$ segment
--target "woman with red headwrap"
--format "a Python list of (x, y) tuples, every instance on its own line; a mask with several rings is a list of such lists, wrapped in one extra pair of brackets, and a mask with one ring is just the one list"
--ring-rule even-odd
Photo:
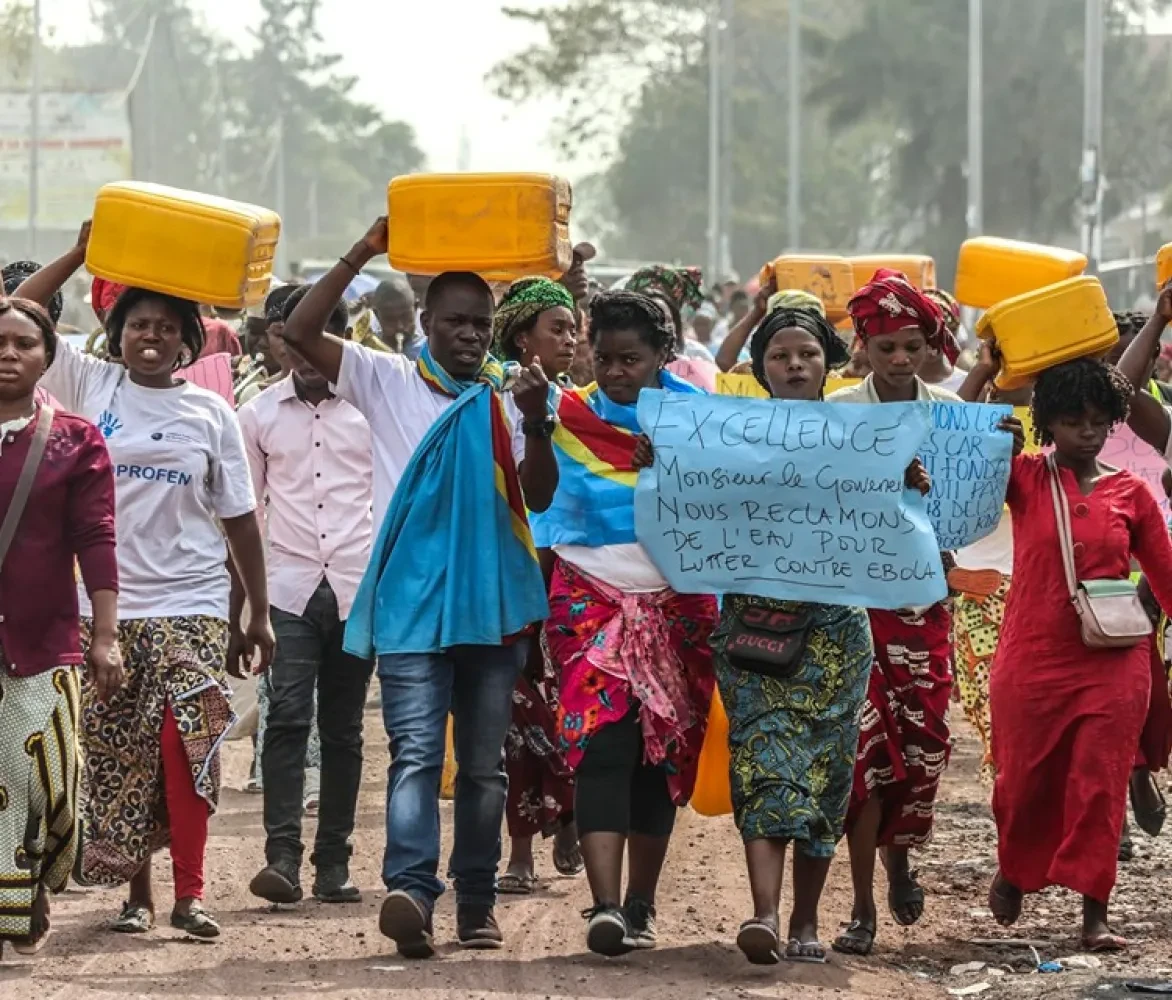
[[(950, 755), (948, 711), (952, 680), (950, 613), (942, 602), (931, 607), (869, 612), (875, 655), (863, 717), (847, 829), (855, 897), (851, 924), (834, 943), (835, 950), (850, 954), (870, 954), (878, 922), (873, 887), (876, 852), (881, 845), (885, 850), (889, 907), (897, 924), (912, 925), (923, 915), (924, 895), (908, 862), (909, 848), (923, 846), (930, 838), (937, 787)], [(914, 401), (962, 401), (950, 391), (923, 381), (918, 374), (930, 350), (939, 351), (952, 363), (959, 351), (938, 304), (914, 287), (902, 273), (881, 268), (847, 305), (872, 371), (861, 384), (832, 394), (833, 401), (875, 404)]]

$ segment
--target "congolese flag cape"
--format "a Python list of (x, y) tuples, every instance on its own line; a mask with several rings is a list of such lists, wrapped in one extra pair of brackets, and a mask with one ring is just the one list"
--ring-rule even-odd
[[(552, 505), (546, 512), (531, 515), (535, 544), (540, 548), (563, 545), (598, 546), (635, 543), (634, 492), (638, 474), (631, 463), (639, 429), (636, 404), (619, 404), (610, 400), (595, 384), (584, 389), (563, 389), (558, 408), (559, 423), (552, 439), (559, 468), (559, 485)], [(703, 392), (665, 370), (660, 371), (660, 387), (668, 391), (688, 393)]]
[(497, 645), (548, 615), (548, 604), (512, 452), (511, 436), (499, 393), (504, 383), (504, 368), (490, 356), (475, 382), (458, 382), (435, 362), (426, 345), (417, 363), (421, 377), (434, 389), (456, 400), (431, 427), (414, 453), (394, 494), (348, 620), (344, 645), (347, 652), (363, 657), (401, 653), (433, 653), (461, 645)]

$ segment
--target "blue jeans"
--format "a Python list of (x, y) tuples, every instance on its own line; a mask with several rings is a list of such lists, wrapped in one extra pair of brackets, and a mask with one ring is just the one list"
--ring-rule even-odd
[(528, 640), (505, 647), (485, 646), (456, 647), (441, 654), (395, 654), (379, 656), (378, 665), (385, 728), (390, 742), (386, 825), (388, 833), (382, 875), (388, 890), (402, 890), (431, 903), (445, 890), (437, 875), (440, 849), (439, 795), (444, 761), (447, 715), (454, 717), (454, 744), (458, 767), (454, 811), (454, 840), (449, 866), (459, 903), (495, 904), (496, 874), (501, 855), (501, 831), (507, 788), (502, 749), (511, 717), (513, 690), (527, 656)]

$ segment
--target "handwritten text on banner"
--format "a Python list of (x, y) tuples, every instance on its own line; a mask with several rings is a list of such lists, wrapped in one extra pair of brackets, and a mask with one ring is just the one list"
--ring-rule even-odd
[(932, 489), (927, 502), (928, 514), (935, 530), (940, 548), (945, 551), (954, 551), (993, 533), (1002, 515), (1009, 478), (1013, 436), (999, 429), (1000, 422), (1014, 411), (1006, 405), (937, 402), (932, 404), (932, 430), (918, 453), (932, 480)]
[(641, 543), (674, 589), (684, 593), (745, 593), (776, 598), (892, 609), (930, 605), (947, 596), (939, 549), (922, 498), (904, 488), (904, 472), (932, 431), (929, 405), (912, 403), (877, 406), (776, 401), (714, 396), (683, 396), (645, 389), (639, 400), (639, 421), (655, 446), (655, 468), (641, 472), (635, 498), (636, 532)]

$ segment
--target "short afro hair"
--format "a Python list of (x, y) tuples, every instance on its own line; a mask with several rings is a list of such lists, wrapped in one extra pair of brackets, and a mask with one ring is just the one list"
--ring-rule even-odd
[(1054, 443), (1049, 427), (1058, 419), (1065, 416), (1079, 416), (1090, 404), (1105, 413), (1113, 427), (1127, 421), (1133, 389), (1131, 382), (1114, 366), (1092, 358), (1079, 358), (1045, 370), (1039, 375), (1035, 384), (1031, 404), (1035, 440), (1043, 447)]

